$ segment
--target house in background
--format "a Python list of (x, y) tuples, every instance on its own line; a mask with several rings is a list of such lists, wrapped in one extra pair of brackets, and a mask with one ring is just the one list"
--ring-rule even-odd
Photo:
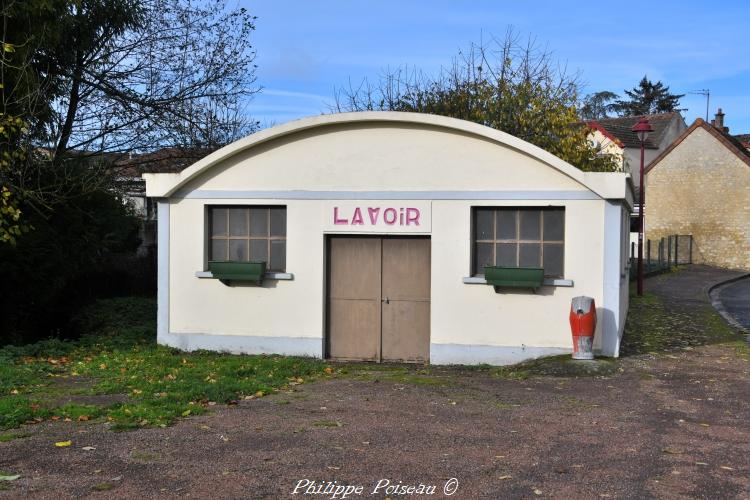
[(614, 155), (621, 160), (621, 171), (630, 174), (634, 185), (635, 193), (635, 202), (630, 221), (630, 239), (631, 245), (637, 245), (638, 225), (638, 216), (640, 193), (640, 156), (641, 144), (636, 134), (632, 131), (632, 127), (643, 117), (647, 118), (653, 129), (644, 144), (644, 168), (648, 168), (651, 162), (673, 142), (688, 127), (679, 112), (670, 112), (658, 114), (606, 118), (586, 122), (590, 129), (589, 140), (594, 147), (598, 147), (602, 154)]
[[(640, 142), (637, 136), (631, 129), (644, 115), (608, 118), (586, 122), (592, 131), (588, 138), (595, 147), (600, 147), (603, 154), (614, 154), (622, 159), (622, 171), (631, 174), (636, 190), (636, 204), (638, 199), (640, 156)], [(645, 115), (654, 130), (645, 142), (644, 164), (647, 168), (652, 161), (674, 141), (688, 127), (679, 112), (671, 112), (658, 114)]]
[(735, 135), (733, 136), (736, 140), (740, 142), (741, 144), (745, 149), (750, 150), (750, 134), (738, 134), (740, 135)]
[(712, 125), (699, 118), (647, 167), (646, 185), (647, 189), (646, 236), (650, 239), (657, 239), (673, 234), (693, 234), (693, 262), (729, 268), (750, 269), (750, 153), (737, 138), (729, 135), (723, 121), (724, 115), (720, 109)]
[(142, 241), (137, 251), (138, 255), (144, 256), (153, 251), (156, 245), (156, 222), (157, 218), (156, 205), (151, 198), (146, 197), (146, 185), (142, 175), (146, 173), (179, 173), (191, 164), (208, 155), (211, 151), (202, 149), (190, 148), (163, 148), (150, 153), (122, 156), (113, 161), (113, 170), (117, 181), (124, 195), (124, 200), (132, 209), (141, 222), (139, 237)]

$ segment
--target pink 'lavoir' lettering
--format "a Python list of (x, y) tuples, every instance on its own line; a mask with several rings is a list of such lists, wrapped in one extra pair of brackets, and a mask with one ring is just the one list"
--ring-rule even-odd
[(369, 219), (370, 217), (370, 222), (372, 225), (376, 225), (378, 220), (378, 216), (380, 211), (380, 207), (369, 207), (368, 209)]
[(406, 208), (406, 225), (408, 226), (413, 224), (419, 226), (420, 224), (419, 219), (421, 214), (419, 209), (415, 208)]
[(351, 222), (352, 225), (362, 225), (365, 223), (364, 222), (361, 210), (358, 206), (357, 208), (355, 208)]
[(334, 224), (337, 225), (348, 225), (349, 221), (345, 218), (339, 218), (339, 207), (334, 207)]
[[(395, 208), (388, 208), (384, 210), (383, 218), (384, 222), (388, 225), (394, 225), (398, 217), (398, 214)], [(390, 217), (389, 219), (389, 215), (390, 213)]]

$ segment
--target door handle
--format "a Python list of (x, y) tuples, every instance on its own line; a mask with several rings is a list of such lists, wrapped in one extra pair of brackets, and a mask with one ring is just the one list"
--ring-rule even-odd
[(389, 299), (390, 298), (386, 297), (382, 299), (381, 302), (386, 303), (384, 304), (389, 304)]

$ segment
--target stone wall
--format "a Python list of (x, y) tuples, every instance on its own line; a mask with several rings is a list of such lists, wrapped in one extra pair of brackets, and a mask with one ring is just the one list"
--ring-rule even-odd
[(653, 240), (672, 234), (692, 234), (694, 238), (693, 249), (693, 262), (729, 268), (750, 269), (750, 166), (745, 163), (718, 139), (699, 125), (646, 175), (646, 237)]

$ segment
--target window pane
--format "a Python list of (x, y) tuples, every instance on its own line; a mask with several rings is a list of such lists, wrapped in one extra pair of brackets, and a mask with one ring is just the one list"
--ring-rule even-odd
[(210, 260), (219, 261), (223, 261), (227, 260), (227, 254), (226, 256), (227, 248), (227, 240), (221, 239), (215, 239), (211, 241), (211, 253)]
[(493, 209), (476, 209), (475, 216), (475, 231), (477, 240), (493, 240)]
[(564, 248), (562, 244), (544, 244), (544, 263), (545, 275), (556, 277), (563, 277)]
[(255, 261), (264, 261), (268, 262), (268, 240), (264, 239), (262, 240), (250, 240), (250, 260)]
[(497, 265), (503, 267), (517, 267), (517, 243), (501, 243), (496, 245), (497, 259)]
[(286, 240), (271, 240), (271, 255), (269, 269), (276, 271), (285, 271), (286, 244)]
[(564, 240), (564, 218), (565, 212), (562, 210), (548, 210), (543, 212), (544, 226), (544, 241), (560, 241)]
[(250, 209), (250, 236), (268, 236), (268, 209)]
[(238, 209), (229, 209), (229, 232), (230, 236), (248, 236), (247, 221), (247, 210), (240, 208)]
[(494, 265), (493, 261), (492, 252), (492, 243), (476, 243), (476, 258), (475, 262), (476, 270), (475, 269), (476, 274), (484, 274), (484, 266), (490, 266)]
[(540, 256), (541, 244), (525, 244), (521, 243), (519, 250), (519, 267), (540, 267)]
[(229, 240), (229, 260), (234, 261), (248, 261), (248, 240), (242, 240)]
[(516, 230), (516, 218), (517, 210), (497, 210), (497, 240), (513, 240), (517, 239)]
[(286, 236), (286, 208), (271, 208), (270, 211), (271, 233), (270, 231), (271, 236)]
[(521, 210), (519, 213), (520, 220), (519, 225), (519, 232), (520, 234), (519, 239), (524, 240), (540, 240), (540, 218), (541, 210)]
[(212, 220), (211, 218), (211, 236), (227, 236), (227, 209), (222, 209), (214, 208), (211, 211)]

